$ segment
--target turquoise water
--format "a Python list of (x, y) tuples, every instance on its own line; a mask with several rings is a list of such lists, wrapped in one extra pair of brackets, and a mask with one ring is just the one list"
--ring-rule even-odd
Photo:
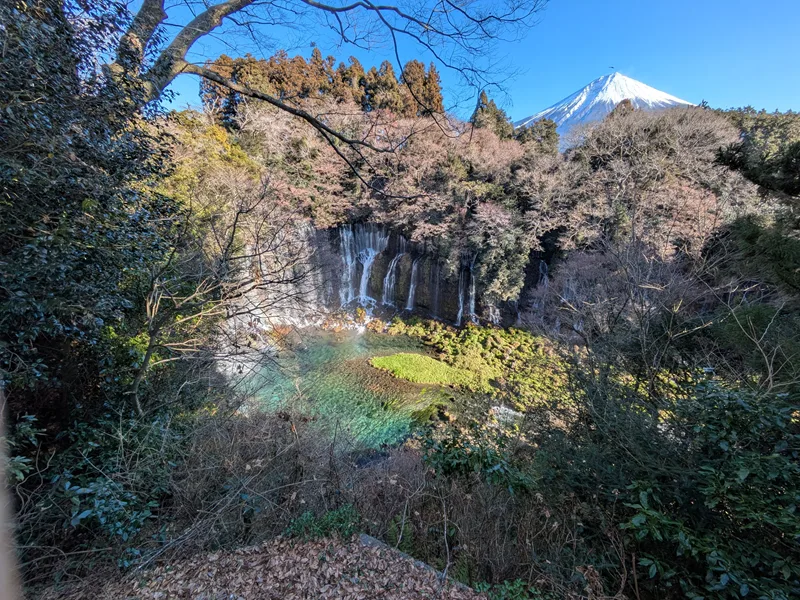
[(298, 412), (311, 418), (313, 425), (326, 434), (365, 448), (375, 448), (399, 443), (446, 398), (446, 393), (436, 386), (423, 386), (400, 380), (369, 365), (369, 358), (401, 352), (424, 352), (424, 347), (409, 337), (350, 331), (336, 333), (303, 329), (295, 342), (278, 356), (277, 364), (264, 369), (260, 375), (263, 382), (257, 395), (267, 410)]

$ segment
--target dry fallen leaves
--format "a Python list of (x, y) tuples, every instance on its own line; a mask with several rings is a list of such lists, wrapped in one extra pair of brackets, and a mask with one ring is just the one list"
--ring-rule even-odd
[(475, 600), (486, 598), (466, 586), (443, 580), (434, 570), (390, 548), (378, 545), (365, 546), (357, 537), (347, 541), (332, 539), (304, 542), (279, 538), (257, 546), (230, 551), (223, 551), (164, 564), (146, 572), (132, 575), (120, 580), (85, 586), (60, 597), (122, 600), (126, 598), (161, 600), (177, 598), (213, 600), (234, 599), (347, 599), (356, 600), (379, 599), (391, 600), (424, 599)]

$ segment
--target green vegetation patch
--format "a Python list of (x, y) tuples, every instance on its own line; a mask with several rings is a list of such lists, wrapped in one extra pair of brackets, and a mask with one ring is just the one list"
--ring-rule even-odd
[(387, 371), (395, 377), (416, 383), (442, 385), (454, 385), (472, 389), (481, 385), (481, 377), (469, 371), (451, 366), (434, 358), (424, 355), (412, 353), (399, 353), (394, 355), (371, 358), (370, 363), (376, 368)]
[(285, 532), (286, 537), (298, 538), (305, 541), (329, 537), (335, 534), (346, 540), (359, 531), (360, 516), (352, 505), (346, 505), (318, 516), (308, 510), (297, 518), (292, 520)]
[(488, 394), (498, 401), (521, 411), (545, 403), (567, 401), (566, 363), (552, 342), (523, 330), (512, 328), (506, 329), (472, 326), (456, 329), (435, 321), (429, 321), (413, 318), (405, 321), (396, 317), (387, 331), (393, 335), (403, 334), (418, 339), (435, 350), (443, 362), (457, 370), (469, 374), (473, 383), (467, 385), (471, 390)]

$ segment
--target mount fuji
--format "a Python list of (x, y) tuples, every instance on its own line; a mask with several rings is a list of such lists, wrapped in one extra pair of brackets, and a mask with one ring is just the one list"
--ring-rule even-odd
[(619, 73), (615, 72), (601, 77), (591, 82), (585, 87), (543, 111), (514, 123), (514, 127), (523, 127), (545, 118), (552, 120), (556, 123), (558, 132), (563, 138), (574, 127), (603, 119), (607, 115), (623, 100), (628, 99), (636, 109), (656, 110), (682, 106), (691, 106), (691, 103), (656, 89)]

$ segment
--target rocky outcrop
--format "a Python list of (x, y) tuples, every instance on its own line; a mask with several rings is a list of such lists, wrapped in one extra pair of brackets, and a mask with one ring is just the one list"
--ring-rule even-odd
[(414, 313), (459, 324), (478, 319), (477, 283), (472, 275), (473, 261), (463, 261), (457, 273), (445, 268), (445, 259), (432, 248), (413, 243), (400, 234), (374, 223), (345, 224), (337, 228), (317, 231), (317, 265), (323, 274), (323, 280), (337, 289), (319, 298), (327, 310), (353, 310), (360, 306), (372, 314), (384, 316), (400, 313)]
[[(344, 224), (335, 228), (314, 230), (308, 238), (314, 249), (313, 253), (314, 271), (313, 286), (307, 283), (298, 297), (309, 312), (322, 313), (353, 312), (360, 307), (370, 315), (386, 319), (398, 314), (413, 314), (440, 320), (460, 326), (470, 322), (488, 322), (507, 325), (515, 323), (519, 303), (489, 304), (482, 297), (482, 284), (477, 274), (478, 254), (464, 254), (455, 266), (432, 245), (414, 243), (397, 232), (375, 223)], [(535, 286), (547, 269), (542, 260), (534, 256), (526, 277), (526, 286)], [(291, 322), (310, 322), (308, 318), (298, 320), (296, 309), (292, 314)]]

